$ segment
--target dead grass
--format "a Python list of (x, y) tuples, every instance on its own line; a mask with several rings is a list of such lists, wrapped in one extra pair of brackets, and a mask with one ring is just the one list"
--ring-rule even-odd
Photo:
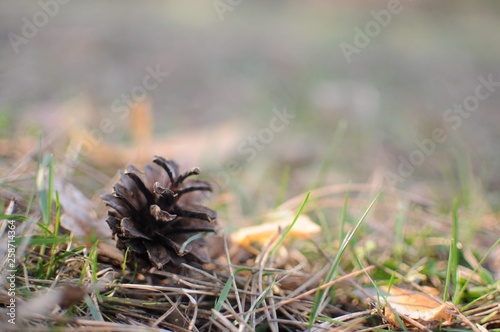
[[(443, 293), (448, 280), (456, 281), (449, 286), (450, 297), (446, 298), (453, 313), (452, 326), (443, 327), (427, 325), (413, 321), (408, 328), (479, 331), (500, 329), (500, 286), (491, 251), (498, 245), (499, 221), (491, 212), (480, 215), (464, 209), (459, 211), (459, 220), (473, 218), (482, 222), (480, 229), (468, 242), (457, 241), (457, 278), (451, 280), (447, 272), (453, 227), (451, 215), (439, 211), (432, 201), (412, 194), (378, 186), (374, 183), (327, 186), (311, 190), (306, 204), (302, 194), (283, 203), (278, 208), (296, 213), (301, 209), (321, 225), (323, 232), (311, 241), (287, 238), (286, 229), (270, 239), (253, 254), (231, 242), (229, 234), (222, 233), (209, 240), (215, 244), (212, 251), (213, 262), (203, 267), (184, 266), (184, 273), (176, 274), (158, 270), (140, 271), (124, 266), (122, 254), (114, 249), (113, 241), (88, 225), (87, 234), (76, 236), (73, 229), (65, 229), (61, 221), (65, 216), (105, 225), (102, 206), (98, 206), (97, 201), (58, 190), (57, 181), (70, 182), (58, 173), (56, 162), (41, 153), (49, 144), (37, 152), (33, 150), (5, 167), (0, 190), (4, 213), (1, 217), (2, 287), (0, 291), (1, 329), (21, 331), (160, 331), (378, 331), (396, 328), (387, 322), (380, 302), (366, 294), (366, 290), (383, 285), (400, 284), (407, 288), (426, 292), (424, 286), (431, 286)], [(15, 225), (16, 239), (16, 258), (14, 267), (10, 269), (7, 246), (9, 225)], [(94, 169), (91, 163), (74, 167), (80, 181)], [(8, 322), (8, 305), (13, 297), (16, 304), (15, 326)], [(8, 270), (15, 270), (15, 297), (9, 293)], [(370, 211), (369, 206), (378, 192), (382, 192)], [(256, 211), (254, 218), (258, 220), (265, 211)], [(60, 205), (66, 199), (72, 200), (73, 205)], [(412, 322), (412, 318), (401, 316), (405, 321)], [(238, 220), (231, 220), (231, 225), (238, 225)]]

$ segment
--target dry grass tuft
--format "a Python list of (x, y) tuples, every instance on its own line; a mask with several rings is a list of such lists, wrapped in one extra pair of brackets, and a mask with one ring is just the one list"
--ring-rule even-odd
[[(0, 219), (2, 287), (0, 291), (0, 329), (7, 331), (222, 331), (372, 331), (387, 330), (393, 327), (386, 323), (382, 307), (364, 300), (366, 289), (399, 283), (421, 291), (423, 286), (431, 286), (443, 292), (447, 280), (446, 269), (453, 225), (446, 213), (439, 212), (433, 202), (408, 193), (385, 188), (370, 212), (367, 208), (380, 187), (369, 184), (336, 185), (312, 190), (306, 205), (302, 194), (285, 202), (279, 208), (297, 212), (301, 209), (321, 226), (323, 232), (313, 240), (282, 241), (287, 234), (285, 229), (251, 252), (232, 244), (224, 233), (209, 239), (214, 244), (213, 261), (200, 269), (185, 264), (183, 275), (152, 269), (145, 271), (127, 268), (120, 253), (113, 250), (113, 243), (108, 239), (93, 235), (90, 230), (86, 236), (75, 237), (70, 231), (61, 229), (61, 220), (65, 213), (51, 181), (59, 176), (51, 160), (31, 153), (19, 159), (1, 180), (0, 199), (5, 211)], [(500, 283), (487, 268), (495, 263), (488, 254), (498, 245), (498, 224), (485, 219), (484, 228), (467, 242), (459, 242), (458, 281), (451, 291), (455, 308), (452, 325), (455, 329), (483, 331), (500, 328)], [(14, 225), (16, 254), (14, 265), (10, 266), (8, 246), (9, 225)], [(16, 304), (15, 326), (8, 322), (8, 305), (13, 297)], [(85, 217), (105, 220), (95, 200), (89, 199), (95, 209)], [(15, 271), (15, 296), (9, 293), (9, 270)], [(75, 171), (82, 180), (82, 171), (76, 164)], [(467, 211), (462, 211), (460, 218), (467, 218)]]

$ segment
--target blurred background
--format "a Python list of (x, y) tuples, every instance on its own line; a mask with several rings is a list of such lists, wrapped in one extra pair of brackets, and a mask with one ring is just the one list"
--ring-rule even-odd
[[(40, 135), (60, 163), (78, 162), (81, 167), (72, 175), (84, 192), (91, 195), (98, 189), (110, 190), (108, 179), (129, 162), (141, 166), (156, 154), (179, 160), (183, 167), (201, 166), (206, 176), (213, 179), (222, 192), (233, 192), (241, 196), (246, 214), (260, 206), (269, 207), (313, 187), (344, 183), (373, 183), (393, 186), (419, 194), (449, 209), (455, 196), (470, 206), (479, 203), (500, 208), (500, 111), (500, 39), (500, 4), (495, 1), (470, 2), (466, 1), (229, 1), (71, 1), (43, 0), (0, 3), (0, 150), (4, 171), (17, 165), (26, 153), (36, 151)], [(471, 110), (458, 111), (465, 102)]]

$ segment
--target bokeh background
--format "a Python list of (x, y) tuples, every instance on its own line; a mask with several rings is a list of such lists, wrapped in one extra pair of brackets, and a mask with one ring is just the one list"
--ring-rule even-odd
[[(229, 181), (222, 181), (221, 190), (239, 195), (247, 214), (257, 207), (269, 206), (312, 187), (338, 183), (386, 183), (387, 172), (399, 173), (400, 157), (407, 159), (418, 146), (415, 142), (431, 138), (434, 128), (444, 128), (448, 137), (413, 171), (395, 186), (431, 199), (448, 210), (454, 197), (471, 206), (480, 202), (496, 209), (500, 208), (500, 111), (500, 91), (495, 91), (453, 130), (443, 117), (446, 111), (475, 93), (481, 76), (500, 83), (500, 5), (495, 1), (244, 1), (68, 1), (43, 0), (37, 1), (3, 1), (0, 5), (0, 116), (2, 162), (8, 166), (36, 147), (39, 135), (52, 144), (59, 160), (64, 163), (67, 146), (75, 145), (75, 132), (98, 130), (102, 134), (92, 151), (75, 157), (84, 165), (100, 156), (116, 160), (116, 167), (95, 167), (99, 170), (80, 182), (82, 190), (90, 194), (106, 185), (104, 175), (113, 176), (126, 162), (143, 162), (127, 152), (148, 143), (158, 147), (158, 151), (187, 165), (194, 162), (210, 175), (232, 172)], [(345, 43), (354, 46), (357, 33), (376, 21), (374, 15), (395, 4), (399, 12), (356, 53), (347, 59), (341, 48)], [(117, 109), (117, 103), (143, 84), (149, 68), (168, 73), (157, 87), (147, 91), (146, 105)], [(257, 137), (267, 128), (276, 111), (285, 109), (295, 116), (285, 128), (252, 152), (242, 153), (242, 147), (251, 148), (251, 136)], [(130, 127), (148, 128), (147, 116), (152, 113), (154, 137), (151, 141), (134, 140)], [(141, 118), (129, 116), (133, 107), (144, 113), (146, 125), (141, 127)], [(115, 129), (104, 132), (100, 128), (103, 118)], [(124, 158), (103, 152), (102, 146), (122, 154)], [(36, 23), (35, 32), (25, 26)]]

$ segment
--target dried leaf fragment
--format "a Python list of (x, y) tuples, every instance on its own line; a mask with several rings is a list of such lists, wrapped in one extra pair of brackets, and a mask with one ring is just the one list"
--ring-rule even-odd
[(59, 177), (55, 177), (55, 187), (59, 194), (60, 203), (64, 211), (61, 220), (61, 226), (67, 230), (71, 231), (75, 236), (80, 237), (88, 236), (93, 233), (100, 237), (110, 237), (110, 231), (97, 217), (94, 204), (75, 186)]
[[(385, 307), (384, 308), (385, 319), (390, 323), (396, 326), (401, 327), (396, 317), (396, 313), (402, 319), (406, 326), (414, 326), (404, 318), (409, 318), (425, 326), (434, 326), (438, 324), (450, 325), (453, 317), (452, 312), (447, 304), (437, 300), (426, 293), (412, 291), (393, 286), (390, 288), (382, 285), (379, 289), (382, 293), (379, 299)], [(368, 289), (367, 292), (376, 297), (376, 293), (375, 289)]]
[[(242, 228), (231, 235), (232, 242), (252, 252), (254, 251), (253, 244), (263, 245), (272, 237), (277, 235), (284, 230), (289, 227), (293, 220), (294, 220), (295, 214), (288, 210), (283, 210), (270, 213), (264, 217), (264, 224), (252, 226)], [(321, 232), (320, 226), (316, 224), (306, 215), (302, 214), (298, 218), (294, 226), (291, 230), (289, 234), (290, 237), (302, 239), (310, 239), (317, 234)]]

